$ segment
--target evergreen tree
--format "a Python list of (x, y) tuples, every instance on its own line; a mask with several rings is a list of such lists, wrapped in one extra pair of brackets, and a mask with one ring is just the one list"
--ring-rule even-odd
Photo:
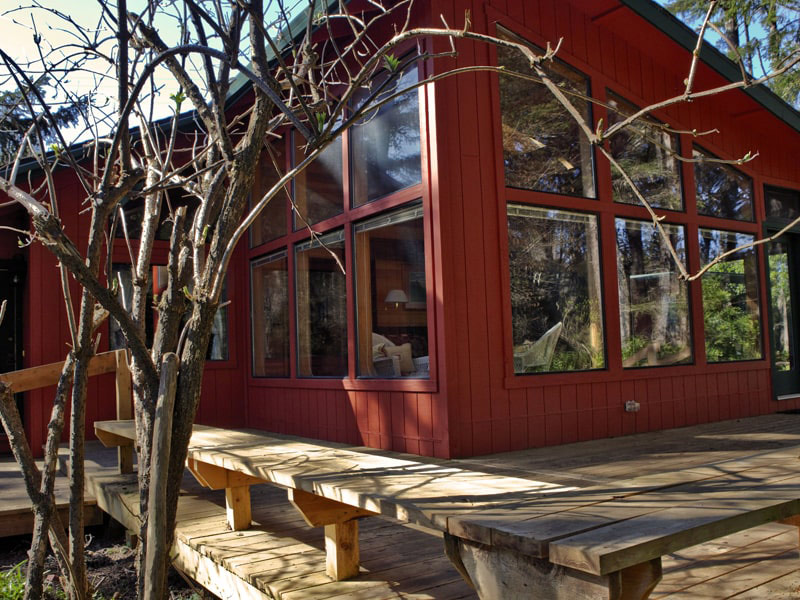
[[(800, 3), (796, 0), (722, 0), (711, 20), (738, 50), (742, 57), (748, 70), (757, 76), (779, 69), (798, 52), (800, 45)], [(696, 28), (700, 25), (708, 8), (708, 0), (668, 0), (664, 4), (671, 11)], [(800, 72), (795, 68), (770, 81), (769, 87), (786, 101), (796, 107), (800, 106)], [(719, 49), (733, 59), (737, 58), (726, 42), (720, 39), (716, 44)]]
[[(55, 127), (68, 127), (78, 123), (82, 110), (88, 103), (88, 98), (81, 97), (68, 101), (57, 109), (51, 108), (52, 121), (42, 110), (37, 111), (36, 117), (32, 117), (25, 100), (26, 93), (30, 103), (36, 108), (41, 107), (33, 89), (18, 88), (14, 90), (0, 91), (0, 164), (6, 163), (14, 157), (27, 132), (35, 119), (45, 143), (56, 142)], [(34, 84), (35, 89), (42, 98), (47, 98), (48, 92), (52, 87), (50, 79), (46, 76), (38, 79)]]

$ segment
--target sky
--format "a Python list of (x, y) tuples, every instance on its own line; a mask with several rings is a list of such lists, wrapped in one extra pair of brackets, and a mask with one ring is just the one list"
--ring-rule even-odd
[[(0, 44), (20, 65), (26, 65), (26, 71), (31, 75), (42, 70), (35, 67), (40, 51), (34, 41), (34, 33), (38, 32), (42, 38), (41, 49), (46, 51), (79, 41), (67, 31), (74, 28), (67, 19), (82, 27), (90, 37), (109, 38), (111, 31), (98, 24), (100, 12), (98, 0), (32, 0), (49, 9), (64, 14), (60, 17), (47, 10), (31, 8), (28, 0), (18, 0), (12, 4), (12, 0), (0, 0)], [(116, 82), (114, 77), (101, 77), (87, 70), (69, 74), (64, 83), (71, 92), (82, 95), (91, 94), (94, 105), (100, 109), (96, 112), (113, 113), (116, 94)], [(156, 72), (154, 82), (157, 89), (152, 109), (152, 118), (157, 119), (172, 115), (174, 104), (169, 97), (178, 90), (177, 84), (163, 67)], [(179, 21), (166, 17), (156, 20), (156, 28), (167, 43), (178, 43)], [(92, 68), (103, 74), (114, 73), (114, 65), (101, 60), (92, 62)], [(0, 64), (0, 90), (16, 88), (16, 84), (7, 78), (5, 67)], [(73, 128), (67, 132), (72, 137), (67, 141), (72, 142), (90, 136), (81, 128)], [(129, 10), (140, 11), (145, 4), (144, 0), (128, 0)], [(113, 40), (108, 40), (102, 48), (110, 57), (115, 58)], [(308, 0), (285, 0), (290, 5), (304, 5)], [(277, 15), (276, 6), (270, 6), (268, 14)], [(718, 40), (711, 31), (707, 38), (713, 43)], [(54, 104), (65, 97), (61, 96), (49, 98)], [(110, 128), (101, 124), (98, 128), (103, 132)], [(667, 0), (658, 0), (659, 4), (664, 5)], [(181, 110), (186, 110), (189, 105), (184, 105)]]
[[(54, 51), (62, 56), (74, 51), (74, 45), (83, 41), (73, 35), (77, 24), (90, 38), (107, 39), (100, 49), (115, 62), (116, 52), (111, 30), (99, 22), (100, 13), (99, 2), (91, 0), (40, 0), (39, 4), (49, 10), (32, 7), (23, 1), (12, 5), (9, 0), (0, 0), (0, 45), (31, 76), (42, 72), (39, 51), (46, 52)], [(93, 105), (98, 108), (96, 114), (114, 112), (116, 92), (115, 64), (98, 59), (91, 62), (90, 68), (68, 74), (63, 83), (71, 93), (81, 95), (91, 94)], [(178, 85), (165, 68), (159, 68), (153, 78), (156, 89), (151, 116), (155, 119), (171, 116), (174, 110), (174, 103), (169, 96), (178, 91)], [(180, 28), (177, 19), (162, 16), (155, 21), (156, 29), (167, 44), (178, 44)], [(5, 65), (0, 64), (0, 90), (16, 89), (16, 83), (9, 78)], [(69, 143), (90, 137), (83, 126), (67, 130)], [(141, 10), (145, 3), (141, 0), (128, 0), (128, 10), (133, 11)], [(47, 98), (55, 105), (64, 100), (67, 94), (59, 94)], [(278, 15), (275, 5), (268, 8), (268, 16)], [(36, 33), (42, 36), (40, 48), (33, 40)], [(110, 126), (98, 124), (101, 134), (107, 132)], [(190, 71), (198, 74), (202, 72), (198, 65)], [(297, 4), (302, 0), (287, 0), (287, 4)], [(186, 111), (190, 105), (184, 104), (181, 110)]]

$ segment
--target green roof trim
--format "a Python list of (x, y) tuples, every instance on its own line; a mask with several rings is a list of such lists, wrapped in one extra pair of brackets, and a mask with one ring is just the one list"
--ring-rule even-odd
[[(650, 0), (618, 0), (625, 6), (657, 28), (689, 52), (693, 52), (697, 42), (697, 33), (662, 6)], [(741, 90), (796, 131), (800, 131), (800, 113), (772, 91), (764, 84)], [(741, 71), (738, 65), (708, 42), (704, 42), (700, 56), (701, 60), (727, 80), (733, 82), (741, 80)]]

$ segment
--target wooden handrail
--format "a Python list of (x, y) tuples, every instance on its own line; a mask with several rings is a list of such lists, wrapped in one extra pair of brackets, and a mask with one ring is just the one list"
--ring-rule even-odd
[[(14, 393), (29, 391), (57, 384), (65, 361), (61, 361), (0, 374), (0, 381), (9, 385)], [(115, 350), (95, 355), (91, 359), (89, 365), (89, 376), (93, 376), (117, 371), (117, 353), (126, 351)]]
[[(131, 375), (127, 360), (127, 350), (121, 349), (97, 354), (90, 359), (88, 370), (89, 376), (94, 376), (109, 373), (115, 373), (115, 390), (117, 419), (132, 419), (132, 388)], [(29, 391), (57, 384), (66, 361), (62, 361), (0, 374), (0, 381), (10, 386), (13, 393)], [(133, 459), (132, 448), (119, 448), (119, 467), (121, 473), (130, 473), (133, 469)]]

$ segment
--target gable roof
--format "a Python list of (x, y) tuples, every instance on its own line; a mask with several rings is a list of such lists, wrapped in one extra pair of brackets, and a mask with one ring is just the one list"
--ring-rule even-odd
[[(617, 0), (623, 5), (658, 29), (690, 53), (694, 51), (697, 41), (698, 33), (692, 29), (662, 6), (651, 0)], [(741, 89), (762, 106), (797, 131), (800, 131), (800, 113), (765, 85), (760, 85)], [(700, 57), (703, 62), (727, 80), (732, 82), (741, 81), (741, 68), (706, 40), (701, 48)]]

